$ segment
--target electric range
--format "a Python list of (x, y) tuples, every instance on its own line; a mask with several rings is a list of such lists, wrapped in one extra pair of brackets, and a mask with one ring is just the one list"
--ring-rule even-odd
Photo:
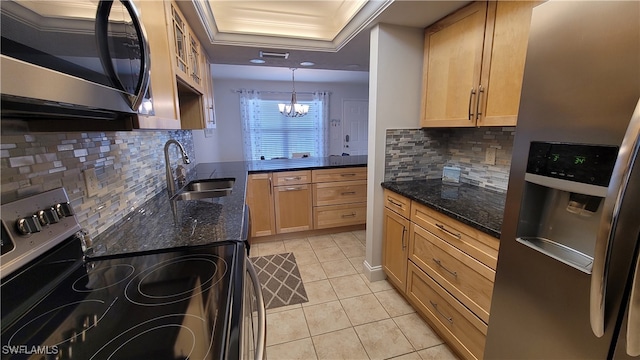
[(1, 357), (7, 359), (232, 359), (240, 357), (243, 293), (245, 266), (245, 248), (242, 242), (227, 241), (192, 247), (184, 247), (91, 258), (91, 243), (77, 223), (64, 189), (57, 189), (44, 194), (2, 205), (2, 246), (0, 295), (2, 308)]

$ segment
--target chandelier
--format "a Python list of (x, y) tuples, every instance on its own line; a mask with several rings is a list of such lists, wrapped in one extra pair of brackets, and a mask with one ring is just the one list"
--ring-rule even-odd
[(308, 113), (309, 109), (309, 105), (298, 104), (297, 101), (295, 89), (295, 78), (294, 73), (297, 68), (291, 68), (292, 72), (292, 79), (293, 89), (291, 98), (291, 102), (289, 104), (279, 103), (278, 106), (280, 112), (287, 117), (300, 117), (304, 116)]

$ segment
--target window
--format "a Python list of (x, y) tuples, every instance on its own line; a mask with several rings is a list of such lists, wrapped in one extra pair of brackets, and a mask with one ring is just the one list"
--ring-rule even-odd
[(298, 103), (309, 105), (309, 113), (303, 117), (289, 118), (281, 114), (278, 110), (278, 103), (290, 102), (290, 94), (269, 94), (261, 95), (255, 91), (246, 91), (241, 92), (241, 112), (243, 120), (244, 154), (245, 160), (253, 160), (281, 158), (292, 158), (294, 153), (308, 153), (312, 157), (323, 157), (327, 155), (326, 137), (327, 125), (327, 93), (315, 93), (307, 98), (298, 94)]

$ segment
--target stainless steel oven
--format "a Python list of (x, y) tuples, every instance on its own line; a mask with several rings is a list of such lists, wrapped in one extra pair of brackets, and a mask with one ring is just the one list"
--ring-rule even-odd
[(265, 314), (260, 288), (243, 241), (223, 241), (201, 245), (96, 257), (89, 257), (91, 245), (83, 235), (63, 188), (2, 205), (2, 254), (0, 258), (1, 335), (0, 358), (9, 359), (264, 359)]
[(1, 70), (2, 116), (29, 119), (36, 117), (57, 117), (91, 119), (112, 119), (125, 114), (143, 112), (148, 106), (142, 106), (149, 84), (149, 49), (144, 30), (133, 2), (128, 0), (111, 1), (55, 0), (5, 0), (0, 3), (1, 23)]

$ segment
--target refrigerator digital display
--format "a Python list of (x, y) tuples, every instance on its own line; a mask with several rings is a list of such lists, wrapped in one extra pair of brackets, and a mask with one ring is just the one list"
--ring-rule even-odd
[(601, 186), (608, 186), (618, 152), (618, 147), (613, 146), (557, 143), (531, 142), (526, 172), (534, 174)]

